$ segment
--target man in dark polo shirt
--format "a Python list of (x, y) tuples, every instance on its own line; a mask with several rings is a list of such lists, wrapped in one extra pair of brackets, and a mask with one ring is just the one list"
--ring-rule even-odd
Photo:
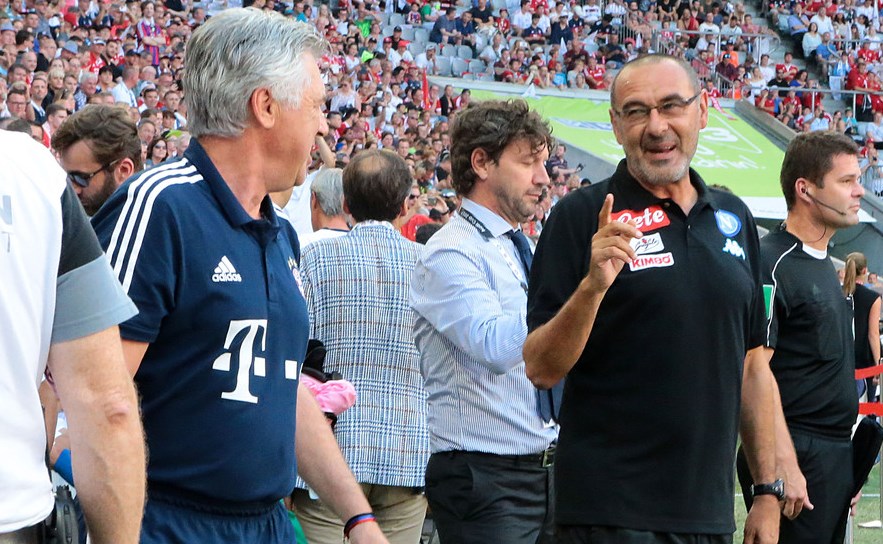
[[(558, 203), (540, 238), (529, 284), (528, 317), (529, 336), (523, 348), (528, 377), (539, 387), (547, 387), (566, 376), (556, 468), (558, 534), (561, 543), (732, 543), (734, 495), (733, 461), (739, 424), (757, 485), (775, 481), (771, 376), (763, 351), (763, 301), (758, 241), (754, 221), (745, 205), (733, 195), (709, 188), (689, 165), (707, 119), (707, 100), (692, 69), (679, 59), (652, 54), (626, 65), (613, 83), (610, 114), (613, 130), (627, 157), (609, 179), (572, 192)], [(775, 495), (762, 495), (746, 520), (745, 543), (776, 542), (780, 507)]]
[[(184, 82), (188, 92), (188, 120), (193, 139), (183, 157), (132, 177), (117, 190), (93, 218), (93, 226), (119, 281), (140, 312), (120, 326), (124, 355), (138, 387), (146, 438), (150, 453), (147, 469), (148, 500), (142, 525), (141, 544), (202, 543), (249, 544), (290, 544), (296, 537), (281, 501), (293, 488), (298, 473), (346, 524), (342, 536), (354, 543), (387, 544), (365, 497), (348, 468), (318, 405), (299, 380), (309, 333), (307, 307), (302, 293), (299, 269), (300, 247), (290, 223), (278, 218), (268, 194), (285, 191), (302, 182), (315, 136), (328, 130), (321, 108), (326, 98), (316, 60), (328, 49), (316, 30), (271, 12), (232, 8), (212, 18), (195, 32), (188, 45)], [(285, 70), (270, 70), (262, 61), (278, 51)]]
[[(838, 229), (857, 224), (860, 201), (863, 195), (857, 145), (847, 136), (822, 131), (800, 135), (790, 143), (784, 159), (780, 179), (788, 210), (787, 220), (761, 241), (764, 287), (768, 302), (765, 347), (778, 387), (776, 393), (776, 435), (777, 463), (784, 477), (788, 499), (785, 510), (807, 508), (794, 520), (782, 519), (780, 544), (808, 543), (831, 544), (843, 542), (853, 482), (851, 430), (857, 415), (858, 401), (854, 378), (853, 312), (852, 301), (843, 296), (835, 269), (827, 254), (828, 242)], [(748, 487), (747, 468), (740, 462), (738, 468), (743, 489)]]

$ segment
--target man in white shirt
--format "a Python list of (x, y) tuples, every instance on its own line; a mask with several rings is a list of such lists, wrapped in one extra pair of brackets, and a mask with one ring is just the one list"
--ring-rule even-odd
[(319, 171), (310, 187), (310, 215), (313, 232), (300, 237), (301, 249), (319, 240), (343, 236), (350, 230), (343, 207), (342, 169), (337, 168), (326, 168)]
[(713, 18), (714, 17), (712, 13), (708, 13), (704, 22), (699, 25), (699, 32), (707, 33), (720, 34), (720, 27), (714, 23)]
[(824, 7), (820, 7), (817, 14), (811, 18), (811, 22), (815, 22), (817, 25), (817, 32), (821, 35), (827, 32), (833, 34), (834, 34), (834, 30), (832, 21), (830, 17), (828, 17)]
[(137, 100), (134, 90), (138, 82), (139, 76), (139, 68), (132, 66), (126, 66), (123, 70), (122, 81), (112, 89), (111, 93), (116, 103), (124, 103), (131, 107), (138, 107)]
[(145, 455), (135, 390), (125, 366), (117, 325), (138, 312), (117, 282), (71, 187), (65, 182), (65, 174), (45, 148), (25, 135), (0, 131), (0, 231), (0, 279), (7, 287), (0, 310), (0, 374), (5, 392), (0, 398), (0, 435), (3, 443), (0, 467), (0, 542), (38, 542), (46, 518), (53, 512), (54, 498), (44, 459), (46, 448), (46, 430), (37, 391), (41, 376), (48, 370), (69, 419), (73, 468), (77, 478), (78, 497), (86, 514), (92, 543), (137, 544), (144, 502)]
[(479, 55), (479, 59), (485, 62), (486, 65), (491, 66), (501, 57), (504, 48), (502, 36), (501, 34), (495, 34), (492, 39), (492, 43), (486, 46)]
[[(426, 70), (427, 74), (433, 75), (438, 73), (437, 60), (437, 45), (433, 43), (429, 43), (423, 53), (418, 54), (415, 60), (416, 65), (422, 70)], [(389, 104), (395, 107), (392, 103)]]
[(868, 124), (866, 130), (866, 136), (873, 138), (874, 143), (883, 143), (883, 115), (879, 112), (874, 112), (874, 121)]
[(512, 26), (516, 34), (520, 35), (525, 28), (531, 26), (533, 11), (530, 6), (530, 0), (522, 0), (520, 10), (513, 14), (511, 18)]
[(598, 4), (598, 0), (589, 0), (588, 4), (582, 7), (583, 18), (585, 22), (589, 25), (596, 22), (601, 18), (602, 14), (602, 10)]

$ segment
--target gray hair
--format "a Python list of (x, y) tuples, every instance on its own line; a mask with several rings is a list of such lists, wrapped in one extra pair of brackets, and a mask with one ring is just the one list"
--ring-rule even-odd
[(343, 198), (342, 169), (336, 168), (323, 168), (316, 176), (313, 181), (310, 190), (316, 197), (320, 208), (324, 214), (330, 217), (340, 216), (344, 214), (343, 207)]
[(80, 83), (82, 83), (88, 81), (98, 81), (98, 75), (95, 73), (87, 71), (84, 71), (81, 76), (80, 79)]
[(185, 61), (184, 86), (187, 90), (184, 100), (187, 106), (189, 131), (196, 137), (207, 135), (234, 137), (241, 135), (249, 120), (248, 104), (253, 92), (259, 88), (267, 88), (274, 97), (287, 107), (299, 107), (303, 93), (312, 83), (302, 57), (309, 52), (318, 60), (330, 47), (313, 26), (292, 21), (275, 12), (266, 12), (252, 8), (233, 8), (216, 15), (194, 32), (188, 46)]

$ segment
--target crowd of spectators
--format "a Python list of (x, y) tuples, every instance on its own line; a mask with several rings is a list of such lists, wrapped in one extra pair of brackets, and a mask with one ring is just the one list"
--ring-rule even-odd
[[(561, 89), (607, 89), (620, 66), (642, 54), (659, 50), (688, 59), (708, 86), (709, 97), (746, 98), (796, 131), (839, 130), (863, 139), (879, 137), (865, 129), (875, 111), (883, 111), (883, 98), (873, 94), (857, 95), (854, 109), (826, 113), (819, 89), (880, 90), (881, 35), (871, 1), (773, 2), (768, 6), (772, 28), (755, 23), (743, 4), (720, 0), (492, 0), (419, 0), (331, 1), (331, 5), (314, 1), (244, 0), (245, 5), (279, 12), (319, 28), (332, 47), (321, 60), (328, 96), (329, 144), (336, 166), (345, 166), (355, 152), (373, 147), (395, 149), (408, 163), (423, 193), (450, 189), (444, 153), (449, 147), (449, 118), (469, 103), (471, 91), (430, 85), (427, 76), (456, 74), (469, 78)], [(189, 144), (186, 104), (181, 79), (187, 42), (193, 30), (222, 9), (242, 5), (239, 0), (141, 2), (130, 0), (0, 0), (0, 127), (28, 131), (49, 147), (52, 135), (68, 116), (91, 103), (116, 104), (127, 109), (141, 136), (143, 165), (149, 167), (183, 154)], [(795, 56), (806, 58), (806, 70), (796, 67), (789, 52), (779, 64), (769, 60), (776, 41), (790, 35)], [(554, 187), (576, 187), (582, 181), (572, 170), (561, 173), (550, 167)]]
[[(352, 3), (342, 0), (333, 8), (313, 2), (278, 3), (273, 0), (246, 0), (245, 4), (264, 10), (275, 10), (321, 29), (332, 48), (321, 60), (328, 96), (327, 117), (330, 130), (325, 140), (333, 156), (329, 161), (322, 161), (317, 147), (316, 164), (343, 167), (357, 151), (373, 148), (393, 148), (408, 164), (422, 198), (414, 200), (414, 214), (440, 223), (447, 209), (437, 201), (451, 203), (448, 120), (470, 102), (470, 91), (429, 85), (427, 76), (439, 74), (444, 47), (466, 48), (492, 79), (561, 87), (606, 88), (610, 79), (607, 67), (617, 68), (635, 54), (633, 41), (621, 47), (611, 22), (619, 23), (627, 10), (625, 4), (609, 3), (603, 13), (596, 0), (583, 5), (524, 0), (508, 18), (508, 8), (494, 9), (484, 0), (476, 0), (473, 6), (434, 2)], [(27, 132), (49, 147), (54, 133), (66, 118), (90, 104), (112, 104), (125, 109), (138, 128), (145, 169), (185, 153), (190, 142), (182, 76), (187, 42), (193, 30), (218, 11), (234, 5), (234, 1), (191, 4), (185, 0), (154, 1), (26, 0), (13, 4), (0, 0), (0, 127)], [(553, 187), (528, 231), (536, 235), (552, 202), (582, 181), (561, 154), (549, 164)], [(405, 40), (403, 34), (412, 35), (420, 29), (424, 42)], [(583, 45), (587, 39), (593, 43), (590, 54)], [(416, 225), (404, 231), (416, 236)]]

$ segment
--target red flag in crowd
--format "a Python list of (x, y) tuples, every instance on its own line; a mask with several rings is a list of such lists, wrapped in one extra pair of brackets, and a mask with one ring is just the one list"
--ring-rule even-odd
[(430, 97), (430, 92), (426, 69), (422, 69), (422, 83), (423, 107), (424, 111), (431, 110), (433, 106), (432, 101)]

